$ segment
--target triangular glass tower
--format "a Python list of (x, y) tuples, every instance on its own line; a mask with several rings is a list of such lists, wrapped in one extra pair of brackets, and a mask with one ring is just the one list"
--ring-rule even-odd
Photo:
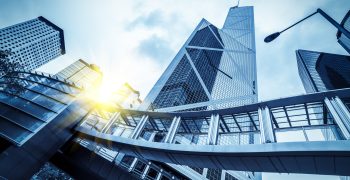
[[(198, 111), (228, 108), (257, 102), (258, 98), (257, 89), (256, 58), (255, 42), (254, 19), (253, 7), (231, 7), (225, 22), (223, 28), (219, 29), (203, 18), (200, 22), (160, 78), (153, 87), (140, 107), (140, 110), (149, 110), (166, 112), (177, 111)], [(191, 179), (261, 179), (260, 173), (229, 171), (216, 169), (198, 168), (191, 168), (183, 166), (167, 164)], [(199, 136), (193, 136), (180, 138), (176, 143), (188, 143), (203, 144)], [(226, 139), (231, 143), (234, 141), (244, 142), (246, 144), (254, 143), (254, 137), (249, 135), (239, 137), (238, 141), (235, 137)], [(248, 122), (246, 128), (252, 127)]]
[(205, 110), (227, 108), (257, 102), (256, 64), (253, 7), (234, 7), (230, 9), (223, 28), (219, 29), (203, 18), (181, 49), (149, 93), (141, 107), (142, 110), (171, 111)]

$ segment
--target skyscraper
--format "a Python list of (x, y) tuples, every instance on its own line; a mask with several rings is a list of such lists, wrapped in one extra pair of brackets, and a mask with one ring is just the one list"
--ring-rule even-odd
[(9, 49), (12, 53), (9, 57), (10, 61), (17, 61), (24, 66), (25, 70), (32, 70), (37, 68), (43, 65), (53, 59), (61, 55), (65, 54), (65, 50), (64, 37), (63, 30), (48, 20), (41, 16), (40, 17), (21, 23), (1, 29), (0, 30), (0, 50), (4, 51)]
[(301, 50), (297, 50), (296, 52), (299, 74), (305, 89), (307, 93), (319, 92), (324, 91), (345, 88), (350, 88), (350, 56), (346, 56), (313, 51)]
[[(204, 19), (200, 22), (178, 53), (149, 93), (140, 107), (141, 110), (168, 111), (196, 111), (227, 108), (258, 102), (257, 90), (256, 61), (254, 19), (253, 7), (231, 7), (226, 18), (223, 28), (219, 29)], [(235, 179), (235, 177), (242, 179), (250, 179), (255, 177), (251, 172), (238, 172), (213, 169), (191, 168), (168, 164), (168, 166), (175, 168), (183, 168), (180, 172), (189, 177), (213, 179)], [(192, 144), (205, 144), (208, 142), (200, 135), (178, 137), (175, 143)], [(229, 137), (219, 140), (220, 144), (231, 143), (254, 143), (254, 136), (249, 135), (240, 137), (238, 141), (235, 137)], [(199, 129), (208, 126), (206, 120), (193, 122), (189, 128)], [(247, 121), (246, 128), (252, 128), (252, 125)]]
[(95, 65), (94, 64), (90, 64), (81, 59), (79, 59), (56, 74), (59, 77), (70, 81), (85, 88), (89, 88), (90, 87), (98, 84), (101, 83), (102, 79), (102, 73), (99, 68)]
[[(336, 37), (337, 35), (338, 42), (349, 54), (350, 52), (350, 39), (345, 36), (339, 31), (338, 30)], [(348, 12), (343, 19), (341, 23), (341, 27), (342, 25), (346, 30), (350, 32), (350, 11), (348, 11)]]
[(214, 109), (230, 107), (257, 102), (256, 63), (253, 7), (232, 7), (229, 11), (226, 20), (222, 29), (219, 29), (204, 19), (198, 25), (181, 49), (149, 93), (141, 106), (142, 110), (151, 109), (155, 109), (159, 111), (199, 110)]

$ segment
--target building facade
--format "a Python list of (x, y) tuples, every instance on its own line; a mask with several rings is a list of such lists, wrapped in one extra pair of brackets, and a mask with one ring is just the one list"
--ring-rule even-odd
[(9, 57), (10, 61), (14, 61), (18, 62), (23, 66), (25, 70), (33, 70), (41, 66), (55, 58), (61, 55), (65, 54), (65, 50), (64, 37), (63, 30), (45, 18), (41, 16), (39, 17), (28, 21), (4, 28), (0, 29), (0, 51), (11, 51), (12, 53)]
[(77, 98), (82, 89), (70, 82), (62, 80), (55, 76), (47, 74), (35, 72), (24, 71), (20, 73), (20, 80), (25, 89), (24, 92), (16, 94), (6, 88), (6, 78), (19, 78), (10, 75), (6, 75), (0, 78), (0, 147), (0, 177), (8, 179), (27, 179), (40, 169), (40, 167), (52, 157), (61, 146), (73, 136), (71, 129), (88, 113), (90, 106), (88, 102)]
[(350, 87), (350, 56), (346, 56), (313, 51), (301, 50), (297, 50), (296, 54), (299, 74), (305, 89), (307, 93), (319, 92)]
[[(350, 52), (350, 39), (343, 34), (339, 31), (338, 30), (336, 37), (337, 35), (338, 42), (349, 54)], [(348, 11), (348, 12), (343, 19), (340, 25), (345, 28), (349, 33), (350, 31), (350, 11)]]
[(81, 59), (79, 59), (56, 74), (56, 76), (70, 81), (76, 84), (85, 88), (88, 88), (96, 86), (101, 83), (103, 75), (98, 66), (94, 65), (95, 64), (90, 64)]

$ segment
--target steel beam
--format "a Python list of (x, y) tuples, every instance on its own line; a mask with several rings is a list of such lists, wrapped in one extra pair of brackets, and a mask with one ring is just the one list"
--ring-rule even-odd
[(257, 126), (254, 121), (254, 120), (251, 115), (250, 112), (247, 112), (249, 118), (255, 129), (256, 130), (258, 130)]
[[(134, 158), (134, 159), (128, 170), (129, 172), (133, 171), (137, 163), (138, 159), (139, 158)], [(157, 132), (155, 132), (157, 131), (153, 132), (148, 140), (148, 141), (153, 142), (155, 136)], [(142, 121), (147, 121), (148, 117), (149, 116), (143, 116), (140, 121), (138, 125), (141, 124)], [(135, 138), (132, 139), (137, 139), (139, 135)], [(149, 169), (149, 165), (148, 164), (146, 168), (148, 167)], [(137, 126), (135, 129), (136, 131)], [(144, 125), (143, 126), (144, 128)], [(141, 131), (142, 133), (142, 130)]]
[(308, 125), (311, 125), (311, 121), (310, 120), (308, 108), (306, 103), (304, 103), (304, 106), (305, 110), (308, 123)]
[(131, 136), (129, 137), (132, 139), (137, 139), (140, 135), (145, 126), (147, 121), (149, 117), (148, 115), (143, 115), (141, 119), (137, 125), (136, 126)]
[(334, 99), (338, 106), (341, 110), (343, 119), (344, 121), (344, 123), (347, 127), (349, 131), (350, 129), (350, 114), (349, 110), (343, 102), (337, 95)]
[(207, 142), (208, 145), (215, 145), (217, 144), (219, 128), (219, 118), (220, 120), (219, 114), (213, 114), (212, 113), (210, 122), (209, 126)]
[(289, 126), (292, 127), (292, 126), (289, 115), (288, 114), (285, 106), (283, 106), (283, 109), (285, 113)]
[(156, 180), (161, 180), (163, 169), (160, 169), (160, 173), (159, 171), (156, 178)]
[(150, 168), (151, 162), (148, 162), (148, 163), (145, 168), (142, 174), (141, 178), (144, 179), (145, 179), (148, 173)]
[(137, 163), (138, 159), (139, 158), (134, 158), (134, 159), (128, 170), (130, 172), (132, 172), (134, 169)]
[(111, 118), (110, 118), (108, 123), (105, 125), (101, 131), (103, 133), (109, 132), (108, 131), (113, 124), (118, 120), (120, 116), (120, 112), (116, 112), (118, 113), (114, 113)]
[(262, 108), (259, 108), (258, 111), (259, 120), (260, 128), (260, 140), (261, 144), (270, 143), (276, 142), (275, 136), (272, 123), (270, 111), (268, 107), (266, 106)]
[(174, 117), (174, 118), (169, 129), (164, 141), (164, 143), (173, 143), (173, 142), (175, 138), (176, 133), (179, 127), (181, 121), (181, 117)]
[(232, 117), (236, 124), (240, 132), (242, 132), (242, 130), (237, 120), (233, 114)]
[(347, 117), (346, 112), (342, 112), (345, 111), (340, 107), (344, 104), (341, 101), (339, 102), (335, 100), (332, 98), (330, 99), (326, 97), (325, 100), (324, 100), (327, 107), (334, 119), (342, 133), (345, 139), (350, 139), (350, 133), (349, 128), (350, 124), (348, 123), (350, 119), (347, 119)]

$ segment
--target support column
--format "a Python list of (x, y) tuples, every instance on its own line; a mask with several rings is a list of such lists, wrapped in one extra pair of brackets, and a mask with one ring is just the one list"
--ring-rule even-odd
[(219, 128), (219, 114), (212, 114), (211, 117), (209, 126), (207, 142), (208, 145), (215, 145), (217, 144)]
[(150, 168), (151, 162), (148, 162), (147, 166), (146, 164), (145, 170), (144, 170), (142, 175), (141, 178), (144, 179), (145, 179), (148, 173)]
[[(148, 116), (144, 115), (143, 115), (141, 119), (135, 128), (133, 132), (130, 137), (132, 139), (138, 139), (138, 138), (140, 135), (145, 126), (146, 123), (148, 119)], [(138, 160), (138, 158), (134, 158), (134, 159), (128, 170), (129, 172), (133, 171)]]
[(160, 173), (159, 171), (156, 178), (156, 180), (161, 180), (163, 169), (160, 169)]
[(220, 180), (225, 180), (226, 174), (226, 170), (221, 170), (221, 176)]
[(141, 119), (135, 128), (130, 138), (133, 139), (137, 139), (140, 135), (145, 126), (146, 123), (148, 119), (148, 116), (144, 115), (143, 115)]
[(334, 99), (339, 108), (340, 109), (341, 109), (343, 120), (344, 123), (348, 130), (350, 130), (350, 113), (348, 109), (341, 99), (340, 99), (337, 95)]
[(335, 98), (328, 99), (326, 96), (325, 100), (324, 100), (327, 107), (334, 119), (342, 133), (345, 139), (350, 139), (350, 126), (349, 121), (350, 123), (350, 118), (348, 117), (349, 113), (342, 101), (338, 98), (338, 100), (333, 99)]
[(203, 168), (203, 172), (202, 175), (206, 178), (207, 177), (208, 169), (209, 168)]
[(129, 172), (133, 171), (135, 167), (138, 160), (138, 158), (134, 158), (134, 159), (128, 170)]
[(118, 120), (120, 116), (120, 112), (116, 112), (118, 113), (114, 113), (107, 124), (105, 125), (101, 131), (103, 133), (109, 132), (108, 131), (113, 124)]
[(258, 109), (258, 113), (260, 128), (260, 140), (261, 144), (270, 143), (276, 142), (275, 136), (272, 123), (270, 111), (268, 107), (266, 106), (262, 108), (260, 108)]
[(181, 122), (181, 117), (174, 117), (170, 127), (164, 141), (166, 143), (173, 143), (173, 142), (175, 138), (176, 133)]

